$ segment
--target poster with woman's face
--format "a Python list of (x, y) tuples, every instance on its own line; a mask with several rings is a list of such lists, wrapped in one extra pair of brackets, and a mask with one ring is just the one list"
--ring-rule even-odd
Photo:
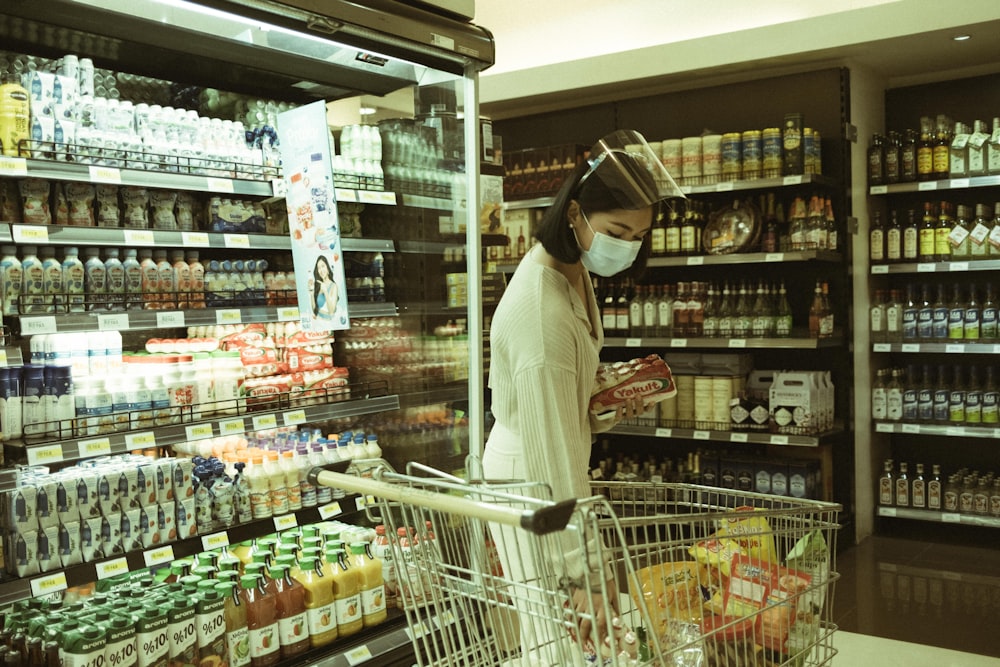
[(350, 327), (346, 291), (346, 285), (333, 180), (329, 130), (326, 123), (326, 108), (322, 100), (279, 114), (279, 133), (281, 141), (282, 165), (287, 192), (286, 197), (300, 319), (304, 330), (311, 331), (340, 330)]

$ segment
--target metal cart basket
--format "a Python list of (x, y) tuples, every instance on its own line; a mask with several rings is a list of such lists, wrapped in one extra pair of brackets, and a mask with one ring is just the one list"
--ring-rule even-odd
[(421, 667), (540, 666), (566, 667), (575, 665), (704, 667), (807, 666), (831, 664), (834, 655), (832, 611), (839, 504), (672, 483), (594, 483), (595, 497), (555, 504), (540, 484), (469, 482), (416, 464), (400, 475), (384, 466), (369, 470), (370, 477), (315, 470), (317, 482), (368, 496), (370, 508), (392, 537), (395, 580), (386, 583), (396, 590)]

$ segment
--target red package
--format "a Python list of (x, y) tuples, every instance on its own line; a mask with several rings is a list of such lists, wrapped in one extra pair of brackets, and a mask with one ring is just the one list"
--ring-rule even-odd
[(646, 357), (634, 359), (630, 361), (602, 365), (598, 371), (590, 402), (590, 410), (594, 415), (613, 411), (624, 405), (627, 399), (641, 396), (647, 405), (669, 398), (677, 394), (671, 372), (665, 361), (654, 353)]
[(790, 631), (799, 619), (797, 611), (799, 601), (804, 599), (802, 595), (812, 584), (812, 576), (808, 573), (762, 562), (758, 559), (737, 553), (732, 559), (731, 574), (724, 597), (725, 615), (733, 618), (750, 617), (754, 618), (756, 641), (768, 649), (786, 652), (786, 645)]

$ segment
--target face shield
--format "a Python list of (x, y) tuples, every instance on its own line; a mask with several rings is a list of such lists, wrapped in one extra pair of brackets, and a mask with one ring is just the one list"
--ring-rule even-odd
[(582, 187), (589, 179), (599, 179), (612, 193), (623, 209), (634, 210), (654, 205), (666, 199), (675, 198), (684, 198), (684, 195), (641, 134), (633, 130), (618, 130), (601, 139), (591, 148), (588, 160), (590, 166), (579, 182)]

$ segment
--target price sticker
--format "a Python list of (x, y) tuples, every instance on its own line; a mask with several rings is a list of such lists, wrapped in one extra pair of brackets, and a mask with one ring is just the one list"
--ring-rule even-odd
[(643, 339), (637, 338), (628, 338), (625, 342), (625, 347), (630, 348), (640, 347)]
[(186, 327), (185, 313), (180, 311), (165, 311), (156, 313), (157, 328), (173, 328)]
[(287, 184), (284, 179), (280, 179), (276, 178), (271, 180), (272, 192), (272, 196), (278, 198), (285, 197), (287, 194)]
[(765, 256), (765, 262), (784, 262), (784, 253), (778, 253), (767, 253)]
[(288, 321), (297, 321), (300, 316), (298, 307), (293, 306), (287, 306), (283, 307), (279, 307), (276, 312), (277, 319), (281, 322)]
[(936, 265), (933, 263), (928, 263), (918, 263), (917, 268), (917, 273), (932, 272), (936, 272)]
[(945, 353), (961, 353), (965, 352), (965, 346), (962, 344), (947, 344), (945, 347)]
[(280, 516), (274, 517), (273, 520), (276, 531), (281, 531), (297, 527), (297, 519), (295, 513), (290, 513)]
[(335, 198), (337, 202), (357, 202), (358, 200), (356, 191), (344, 188), (335, 188)]
[(15, 243), (26, 243), (30, 244), (45, 243), (49, 242), (48, 226), (38, 226), (12, 225), (12, 237)]
[(687, 266), (699, 266), (704, 264), (704, 256), (695, 256), (687, 258)]
[(102, 562), (96, 564), (96, 572), (98, 580), (102, 580), (123, 574), (129, 571), (128, 563), (126, 558), (122, 557)]
[(871, 272), (873, 275), (884, 274), (889, 274), (889, 265), (875, 265), (871, 267)]
[(790, 175), (784, 177), (782, 183), (784, 186), (799, 185), (803, 182), (802, 175)]
[(64, 590), (68, 587), (65, 572), (58, 572), (47, 576), (41, 577), (31, 580), (30, 585), (32, 596), (37, 597), (60, 592)]
[(254, 416), (252, 420), (254, 430), (257, 431), (273, 429), (278, 427), (276, 416), (273, 414), (262, 415)]
[(249, 249), (251, 246), (249, 236), (245, 234), (224, 234), (224, 244), (226, 248), (235, 249)]
[(951, 179), (951, 187), (956, 189), (961, 188), (968, 188), (970, 185), (970, 178), (959, 178), (957, 179)]
[(404, 631), (410, 640), (418, 639), (430, 633), (432, 630), (425, 622), (419, 621), (413, 621), (412, 624), (407, 626)]
[(903, 344), (901, 347), (901, 351), (905, 353), (919, 353), (921, 348), (920, 344)]
[(320, 516), (322, 520), (327, 520), (333, 517), (340, 515), (342, 512), (339, 502), (335, 501), (334, 502), (321, 506), (318, 509)]
[(118, 313), (114, 314), (98, 315), (98, 327), (99, 331), (127, 331), (130, 326), (129, 317), (127, 313)]
[(717, 184), (716, 187), (716, 192), (726, 192), (733, 191), (734, 187), (734, 181), (725, 181)]
[(921, 431), (920, 426), (916, 424), (902, 424), (902, 432), (908, 434), (919, 434)]
[(497, 266), (496, 262), (490, 261), (485, 264), (485, 268), (484, 272), (487, 274), (492, 274), (497, 272)]
[(90, 180), (95, 183), (104, 183), (108, 184), (121, 185), (121, 171), (117, 168), (104, 166), (92, 165), (89, 169)]
[(878, 566), (880, 571), (894, 572), (898, 572), (898, 568), (895, 563), (891, 563), (879, 562)]
[(367, 502), (365, 497), (360, 496), (355, 499), (356, 510), (360, 511), (365, 509)]
[(126, 229), (124, 232), (124, 237), (126, 245), (155, 245), (155, 240), (154, 233), (150, 230)]
[(182, 241), (183, 245), (193, 247), (208, 247), (210, 244), (210, 238), (207, 233), (199, 232), (182, 232)]
[(892, 424), (880, 422), (876, 424), (876, 432), (883, 433), (890, 433), (894, 432)]
[(945, 435), (950, 436), (960, 436), (965, 435), (966, 431), (964, 427), (946, 427), (945, 431)]
[(656, 428), (654, 433), (655, 437), (662, 438), (668, 438), (672, 437), (672, 429), (668, 428), (664, 428), (660, 427), (661, 428)]
[(394, 192), (369, 192), (369, 203), (383, 205), (397, 205), (396, 196)]
[(174, 560), (174, 553), (171, 545), (167, 545), (159, 548), (144, 552), (143, 557), (146, 567), (151, 567), (172, 561)]
[(1000, 345), (993, 345), (992, 348), (992, 353), (995, 354), (1000, 354)]
[(304, 408), (283, 413), (283, 419), (285, 426), (292, 426), (306, 423), (307, 419)]
[(918, 185), (918, 191), (932, 191), (936, 190), (938, 186), (937, 182), (933, 181), (929, 181), (927, 182), (920, 182)]
[(149, 431), (144, 432), (128, 433), (124, 437), (127, 449), (131, 450), (151, 448), (156, 448), (156, 439), (155, 432)]
[(993, 436), (991, 436), (995, 439), (1000, 438), (1000, 429), (993, 429)]
[(683, 348), (687, 347), (687, 339), (680, 338), (682, 339), (674, 338), (676, 339), (671, 339), (670, 343), (670, 347), (675, 348)]
[(740, 442), (744, 443), (748, 442), (748, 434), (744, 433), (730, 433), (730, 440), (733, 442)]
[(692, 435), (693, 439), (698, 440), (710, 440), (710, 433), (707, 431), (699, 430), (695, 430)]
[(219, 422), (220, 432), (221, 435), (237, 435), (245, 432), (245, 423), (244, 419), (240, 418), (238, 419), (230, 419)]
[(746, 348), (748, 342), (744, 339), (730, 339), (728, 342), (728, 348)]
[(28, 448), (27, 453), (27, 458), (29, 465), (41, 465), (60, 462), (65, 460), (61, 443), (34, 448)]
[(786, 445), (790, 442), (788, 436), (784, 435), (773, 435), (770, 439), (771, 444), (778, 445)]
[(874, 343), (873, 346), (873, 352), (891, 352), (891, 345), (887, 343)]
[(870, 186), (870, 195), (878, 195), (887, 194), (888, 190), (887, 185), (880, 185), (876, 186)]
[(896, 512), (896, 508), (890, 507), (879, 507), (879, 516), (888, 517), (896, 517), (897, 513)]
[(24, 158), (9, 156), (0, 156), (0, 175), (18, 177), (22, 177), (27, 176), (28, 172), (27, 165), (27, 160)]
[(352, 667), (370, 660), (373, 656), (367, 645), (362, 645), (352, 649), (344, 654), (348, 664)]
[(211, 423), (206, 423), (204, 424), (198, 424), (187, 426), (185, 432), (188, 440), (198, 440), (214, 437), (213, 427)]
[(82, 440), (78, 442), (79, 453), (81, 457), (87, 457), (106, 456), (111, 454), (111, 444), (109, 438), (105, 437), (87, 440)]
[(206, 177), (207, 189), (212, 192), (232, 194), (235, 192), (234, 183), (231, 179), (216, 177)]
[(947, 523), (961, 523), (961, 515), (956, 513), (941, 513), (941, 521)]
[(239, 309), (223, 309), (216, 311), (216, 324), (238, 324), (242, 323), (242, 311)]
[(965, 272), (969, 270), (969, 262), (950, 262), (948, 270), (952, 272)]
[(221, 531), (213, 534), (203, 536), (202, 539), (203, 549), (208, 551), (229, 546), (230, 543), (228, 533), (227, 531)]

